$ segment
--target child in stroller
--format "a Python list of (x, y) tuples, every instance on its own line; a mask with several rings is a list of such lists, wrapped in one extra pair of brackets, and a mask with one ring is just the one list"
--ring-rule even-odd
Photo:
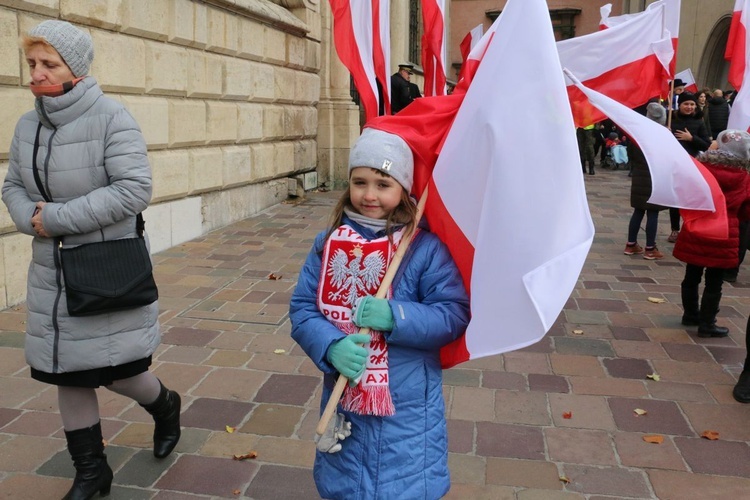
[(612, 131), (605, 141), (605, 146), (607, 149), (607, 153), (602, 167), (616, 169), (621, 166), (626, 169), (628, 161), (627, 149), (618, 136), (617, 132)]

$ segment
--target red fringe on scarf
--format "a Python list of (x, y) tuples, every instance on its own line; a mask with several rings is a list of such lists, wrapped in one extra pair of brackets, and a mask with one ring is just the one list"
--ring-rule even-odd
[(362, 415), (391, 416), (395, 415), (395, 409), (388, 386), (379, 386), (364, 388), (360, 384), (354, 387), (347, 387), (342, 398), (341, 403), (342, 408), (348, 411)]

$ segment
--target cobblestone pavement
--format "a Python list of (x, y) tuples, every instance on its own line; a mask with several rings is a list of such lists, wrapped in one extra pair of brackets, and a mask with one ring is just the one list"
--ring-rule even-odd
[[(731, 391), (744, 359), (744, 327), (750, 307), (750, 269), (743, 269), (736, 284), (726, 284), (718, 322), (731, 328), (729, 339), (699, 339), (694, 328), (682, 328), (679, 285), (684, 266), (672, 257), (667, 213), (662, 214), (657, 244), (667, 256), (658, 262), (623, 255), (629, 209), (629, 180), (624, 171), (601, 171), (585, 178), (597, 236), (578, 284), (551, 333), (539, 343), (521, 351), (469, 362), (445, 372), (445, 395), (448, 411), (453, 499), (557, 499), (652, 498), (673, 499), (746, 498), (750, 489), (750, 407), (733, 402)], [(260, 214), (155, 256), (164, 341), (155, 355), (154, 372), (183, 396), (183, 437), (174, 454), (159, 462), (150, 452), (151, 421), (135, 403), (102, 389), (99, 393), (107, 453), (115, 475), (111, 499), (191, 499), (206, 498), (317, 499), (311, 473), (321, 376), (289, 336), (288, 304), (299, 268), (316, 233), (323, 228), (338, 193), (318, 193), (299, 204), (281, 204)], [(0, 312), (0, 499), (57, 499), (67, 491), (73, 472), (58, 414), (55, 389), (29, 379), (22, 351), (25, 310), (20, 306)], [(255, 460), (233, 461), (232, 455), (258, 452)], [(646, 444), (645, 435), (663, 435), (663, 444)], [(718, 441), (700, 438), (706, 430), (719, 432)], [(666, 303), (650, 303), (649, 296), (666, 299)], [(659, 382), (646, 377), (656, 372)]]

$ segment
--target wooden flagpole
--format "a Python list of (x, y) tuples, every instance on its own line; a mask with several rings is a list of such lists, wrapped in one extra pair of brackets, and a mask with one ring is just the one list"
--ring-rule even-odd
[[(426, 185), (417, 205), (417, 212), (414, 225), (410, 231), (402, 238), (385, 274), (383, 279), (375, 295), (376, 298), (385, 298), (408, 247), (412, 240), (423, 214), (427, 198), (428, 189)], [(321, 437), (325, 432), (330, 420), (335, 412), (344, 390), (349, 380), (344, 376), (340, 374), (325, 408), (322, 414), (316, 429), (316, 434)], [(358, 333), (369, 333), (370, 328), (362, 328)]]
[(675, 81), (673, 76), (670, 87), (669, 96), (668, 111), (667, 122), (666, 127), (671, 130), (671, 124), (672, 114), (674, 110), (673, 107), (674, 103), (673, 102), (674, 85)]

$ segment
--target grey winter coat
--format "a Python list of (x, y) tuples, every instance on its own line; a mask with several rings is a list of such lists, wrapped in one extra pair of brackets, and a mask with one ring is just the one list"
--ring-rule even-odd
[[(67, 312), (64, 284), (53, 237), (62, 237), (64, 246), (136, 236), (135, 216), (147, 207), (151, 196), (151, 173), (144, 140), (136, 122), (122, 105), (104, 96), (94, 78), (86, 77), (67, 93), (58, 97), (41, 97), (36, 99), (36, 110), (23, 115), (16, 126), (9, 157), (9, 169), (2, 188), (2, 199), (19, 231), (32, 236), (32, 260), (28, 271), (27, 294), (26, 360), (34, 369), (49, 373), (62, 373), (119, 365), (147, 357), (153, 353), (160, 341), (157, 303), (135, 309), (85, 317), (70, 317)], [(32, 161), (36, 131), (41, 120), (37, 165), (42, 182), (53, 201), (42, 209), (43, 226), (52, 238), (39, 237), (31, 226), (36, 202), (43, 200), (33, 176)]]

